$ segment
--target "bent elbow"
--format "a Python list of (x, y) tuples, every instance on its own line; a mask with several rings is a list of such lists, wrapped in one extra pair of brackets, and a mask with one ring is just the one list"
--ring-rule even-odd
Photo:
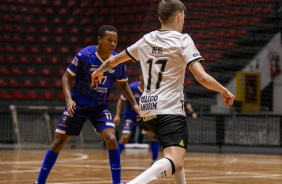
[(203, 84), (201, 83), (205, 83), (209, 80), (208, 79), (206, 76), (202, 75), (197, 77), (196, 76), (196, 80), (200, 83)]

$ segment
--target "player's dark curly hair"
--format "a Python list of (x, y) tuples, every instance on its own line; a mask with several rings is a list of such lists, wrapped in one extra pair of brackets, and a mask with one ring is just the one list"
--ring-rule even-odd
[(187, 10), (184, 4), (179, 0), (163, 0), (159, 3), (158, 8), (158, 14), (163, 23), (167, 22), (170, 17), (175, 13), (180, 13)]
[(118, 32), (116, 31), (118, 30), (114, 27), (110, 25), (104, 25), (100, 27), (98, 31), (98, 36), (102, 38), (103, 38), (103, 37), (105, 34), (106, 29), (108, 31)]

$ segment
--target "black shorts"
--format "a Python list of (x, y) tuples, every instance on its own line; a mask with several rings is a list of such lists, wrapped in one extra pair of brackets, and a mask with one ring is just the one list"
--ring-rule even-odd
[(172, 146), (178, 146), (187, 149), (188, 139), (188, 131), (187, 127), (186, 118), (185, 116), (177, 115), (157, 115), (157, 117), (148, 121), (144, 121), (144, 124), (153, 132), (154, 132), (159, 142), (163, 147), (164, 148)]

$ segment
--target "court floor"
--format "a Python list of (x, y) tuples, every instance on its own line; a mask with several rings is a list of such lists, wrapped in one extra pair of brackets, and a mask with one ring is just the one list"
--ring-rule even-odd
[[(220, 154), (198, 153), (186, 153), (185, 162), (185, 171), (187, 184), (248, 184), (282, 184), (282, 155), (270, 155), (230, 154)], [(107, 150), (101, 149), (88, 149), (84, 150), (72, 149), (63, 149), (60, 154), (56, 163), (51, 172), (47, 181), (48, 184), (111, 184), (111, 175), (108, 162), (108, 155)], [(45, 156), (46, 150), (39, 150), (3, 151), (0, 151), (0, 183), (15, 184), (30, 184), (36, 181), (40, 167)], [(151, 163), (151, 153), (146, 149), (127, 149), (121, 154), (122, 174), (122, 181), (125, 182), (129, 181), (149, 167)], [(168, 178), (157, 183), (159, 184), (173, 184), (172, 178)], [(162, 152), (160, 152), (159, 157), (162, 157)]]

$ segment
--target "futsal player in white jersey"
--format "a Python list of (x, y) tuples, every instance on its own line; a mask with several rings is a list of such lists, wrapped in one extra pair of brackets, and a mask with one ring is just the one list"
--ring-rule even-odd
[(204, 60), (196, 48), (190, 36), (182, 33), (186, 8), (182, 2), (178, 0), (162, 0), (158, 6), (158, 13), (161, 24), (161, 29), (149, 33), (124, 51), (117, 55), (109, 59), (97, 70), (92, 75), (92, 84), (97, 85), (103, 77), (103, 73), (120, 63), (124, 62), (130, 59), (136, 61), (140, 60), (140, 63), (145, 83), (145, 89), (143, 94), (140, 99), (140, 115), (143, 119), (144, 123), (154, 132), (163, 148), (164, 158), (154, 163), (151, 167), (129, 182), (129, 184), (141, 184), (154, 183), (163, 178), (172, 176), (175, 184), (186, 184), (184, 169), (184, 159), (187, 147), (188, 137), (187, 125), (185, 119), (183, 87), (186, 65), (190, 69), (196, 80), (208, 89), (220, 92), (227, 107), (233, 104), (234, 96), (224, 87), (208, 74), (204, 70), (201, 64)]

